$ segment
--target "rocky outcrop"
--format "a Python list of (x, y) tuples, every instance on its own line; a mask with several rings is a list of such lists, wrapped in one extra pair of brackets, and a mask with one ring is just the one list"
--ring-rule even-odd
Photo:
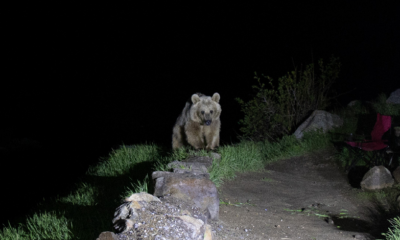
[(343, 121), (338, 115), (332, 114), (322, 110), (315, 110), (308, 119), (304, 121), (297, 129), (294, 133), (297, 139), (298, 138), (302, 138), (304, 133), (313, 130), (322, 129), (324, 133), (325, 132), (335, 127), (340, 127), (343, 123)]
[(390, 172), (390, 171), (383, 166), (376, 166), (372, 168), (364, 175), (364, 176), (360, 184), (362, 189), (367, 190), (377, 190), (382, 189), (387, 187), (391, 187), (394, 183), (394, 181)]
[(207, 157), (194, 156), (182, 161), (175, 161), (169, 164), (167, 168), (172, 168), (174, 172), (159, 171), (153, 172), (152, 178), (155, 182), (155, 189), (154, 196), (144, 192), (134, 194), (124, 200), (124, 203), (116, 209), (113, 220), (114, 228), (120, 233), (102, 232), (97, 240), (115, 240), (120, 239), (129, 240), (140, 239), (173, 240), (177, 239), (198, 240), (212, 240), (213, 238), (211, 226), (207, 224), (208, 220), (217, 220), (219, 216), (219, 202), (218, 193), (216, 187), (209, 178), (209, 174), (207, 168), (211, 167), (213, 159), (221, 159), (220, 154), (214, 153), (211, 158)]
[(154, 195), (158, 197), (169, 195), (177, 199), (185, 201), (192, 201), (195, 206), (204, 211), (208, 219), (217, 220), (219, 215), (219, 201), (217, 189), (213, 182), (209, 179), (209, 175), (206, 169), (212, 165), (212, 159), (207, 157), (193, 157), (183, 161), (177, 161), (170, 163), (169, 167), (173, 168), (173, 172), (154, 172), (151, 177), (156, 181)]
[(391, 93), (389, 97), (386, 102), (389, 103), (396, 104), (400, 104), (400, 88)]
[[(159, 198), (144, 192), (130, 195), (121, 206), (116, 209), (115, 216), (113, 220), (114, 226), (120, 233), (115, 234), (118, 239), (124, 239), (128, 240), (132, 239), (154, 239), (173, 240), (177, 239), (200, 240), (212, 240), (213, 238), (210, 226), (198, 217), (203, 215), (202, 211), (197, 207), (193, 207), (192, 202), (180, 200), (170, 196)], [(106, 234), (102, 233), (99, 238)]]

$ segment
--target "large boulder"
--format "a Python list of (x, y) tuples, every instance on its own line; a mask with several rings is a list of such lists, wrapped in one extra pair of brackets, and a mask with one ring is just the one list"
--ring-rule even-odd
[(394, 181), (390, 172), (390, 171), (383, 166), (376, 166), (372, 168), (364, 175), (364, 176), (360, 184), (362, 189), (367, 190), (377, 190), (382, 189), (387, 187), (391, 187), (394, 183)]
[(312, 115), (300, 125), (294, 133), (297, 139), (298, 138), (302, 138), (304, 133), (313, 130), (322, 129), (324, 133), (325, 132), (335, 127), (339, 127), (343, 124), (343, 120), (337, 115), (321, 110), (316, 110), (311, 114)]
[(154, 195), (160, 197), (169, 195), (180, 200), (185, 201), (189, 200), (193, 202), (195, 206), (206, 212), (207, 218), (213, 220), (217, 220), (219, 216), (219, 202), (218, 193), (216, 187), (209, 178), (208, 174), (193, 174), (189, 172), (178, 173), (164, 172), (154, 172), (151, 177), (156, 180)]
[(399, 104), (400, 104), (400, 88), (391, 93), (389, 97), (386, 102), (388, 103)]
[(114, 226), (119, 233), (115, 234), (109, 232), (100, 234), (99, 239), (109, 240), (114, 240), (111, 238), (100, 238), (103, 237), (118, 237), (115, 239), (146, 239), (173, 240), (177, 239), (200, 240), (213, 240), (211, 227), (198, 217), (202, 213), (200, 209), (192, 205), (192, 202), (183, 201), (170, 196), (166, 196), (160, 199), (149, 194), (145, 193), (136, 193), (125, 199), (124, 203), (116, 209), (115, 216), (113, 220)]

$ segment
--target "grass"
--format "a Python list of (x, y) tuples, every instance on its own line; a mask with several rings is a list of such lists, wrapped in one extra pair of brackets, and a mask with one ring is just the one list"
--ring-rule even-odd
[[(95, 239), (103, 231), (113, 230), (111, 221), (115, 208), (121, 204), (121, 199), (127, 197), (136, 192), (153, 192), (150, 175), (154, 171), (168, 171), (167, 163), (177, 160), (182, 160), (190, 156), (208, 156), (213, 157), (212, 153), (204, 151), (195, 151), (183, 148), (172, 152), (166, 151), (160, 147), (153, 144), (144, 144), (132, 146), (123, 146), (119, 149), (112, 151), (108, 157), (103, 159), (96, 165), (90, 167), (82, 181), (76, 184), (75, 189), (69, 194), (65, 196), (58, 196), (52, 199), (43, 200), (36, 209), (29, 213), (24, 222), (14, 225), (4, 226), (0, 233), (0, 240), (23, 239)], [(213, 160), (212, 166), (209, 168), (210, 178), (218, 188), (225, 181), (234, 179), (237, 173), (253, 171), (263, 171), (265, 165), (279, 160), (302, 155), (311, 152), (332, 147), (332, 135), (325, 134), (320, 131), (305, 133), (303, 139), (299, 140), (292, 136), (285, 136), (280, 141), (274, 142), (265, 141), (261, 142), (244, 141), (234, 144), (222, 146), (217, 150), (222, 158)], [(395, 225), (386, 236), (398, 234), (399, 226)], [(344, 164), (349, 161), (349, 154), (344, 153), (339, 156)], [(388, 193), (377, 193), (376, 198), (388, 198)], [(399, 218), (392, 218), (391, 223), (398, 224)], [(369, 198), (369, 196), (363, 196), (359, 198)], [(270, 179), (263, 179), (263, 181), (270, 181)]]
[(386, 233), (381, 234), (386, 237), (386, 240), (400, 240), (400, 217), (395, 217), (395, 218), (388, 220), (390, 222), (391, 226), (388, 230), (388, 232)]
[(166, 160), (165, 154), (161, 148), (152, 144), (144, 144), (146, 145), (128, 146), (124, 146), (120, 149), (112, 151), (108, 158), (103, 159), (95, 166), (89, 168), (83, 181), (77, 184), (74, 191), (66, 196), (59, 196), (52, 199), (43, 200), (27, 217), (25, 222), (14, 225), (3, 226), (0, 236), (0, 240), (29, 239), (31, 240), (42, 239), (62, 240), (67, 239), (96, 239), (101, 232), (112, 230), (112, 225), (111, 220), (116, 207), (120, 205), (121, 199), (134, 192), (148, 191), (148, 175), (156, 164)]
[[(89, 168), (82, 182), (76, 184), (75, 189), (67, 195), (44, 200), (33, 210), (29, 213), (24, 222), (14, 225), (4, 226), (0, 233), (0, 240), (29, 239), (52, 239), (56, 240), (73, 239), (96, 239), (101, 232), (113, 230), (111, 220), (116, 207), (120, 205), (122, 199), (136, 192), (153, 192), (149, 177), (153, 170), (164, 171), (168, 170), (167, 164), (172, 161), (186, 159), (189, 155), (204, 156), (212, 156), (212, 154), (205, 151), (193, 151), (189, 149), (182, 149), (172, 152), (168, 152), (153, 144), (142, 144), (144, 145), (124, 146), (111, 152), (108, 157), (103, 159), (96, 165)], [(318, 133), (306, 134), (304, 140), (300, 141), (293, 137), (284, 137), (281, 141), (276, 143), (243, 141), (236, 144), (221, 146), (218, 151), (222, 155), (220, 160), (214, 159), (213, 163), (209, 170), (211, 180), (219, 187), (226, 180), (234, 179), (238, 172), (259, 171), (264, 169), (265, 164), (281, 159), (299, 155), (328, 146), (329, 141), (326, 135)]]

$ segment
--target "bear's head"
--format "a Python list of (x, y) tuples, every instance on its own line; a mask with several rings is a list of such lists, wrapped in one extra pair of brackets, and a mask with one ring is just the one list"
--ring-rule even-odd
[(192, 104), (192, 106), (190, 110), (190, 116), (192, 120), (201, 124), (209, 125), (214, 121), (219, 119), (221, 112), (221, 107), (219, 103), (220, 97), (219, 93), (214, 93), (212, 97), (206, 96), (202, 94), (193, 94), (191, 98)]

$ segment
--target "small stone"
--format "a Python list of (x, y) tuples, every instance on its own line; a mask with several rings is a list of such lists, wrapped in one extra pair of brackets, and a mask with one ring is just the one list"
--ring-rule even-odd
[(116, 234), (112, 232), (106, 231), (107, 232), (102, 232), (96, 240), (117, 240), (117, 238)]

